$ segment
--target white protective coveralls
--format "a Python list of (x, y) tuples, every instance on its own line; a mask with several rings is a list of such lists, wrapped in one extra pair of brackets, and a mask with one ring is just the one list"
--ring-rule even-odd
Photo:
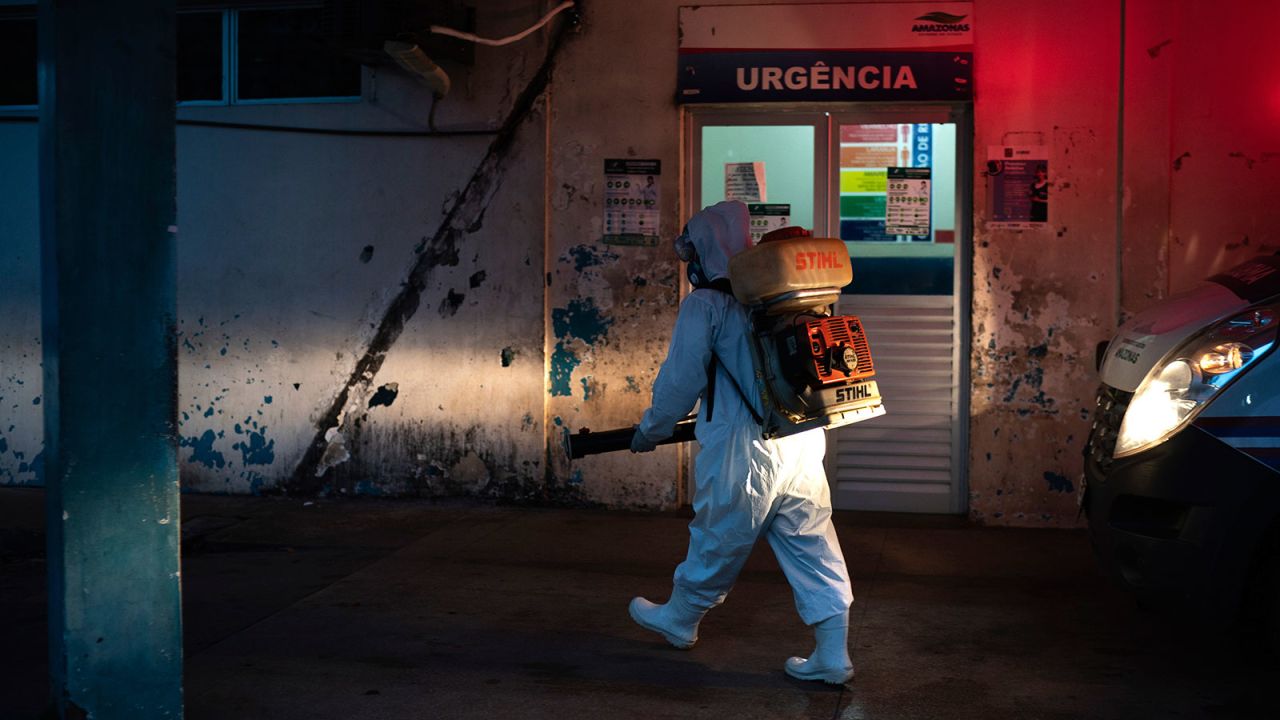
[[(853, 598), (847, 569), (831, 519), (830, 493), (824, 470), (825, 430), (818, 429), (778, 439), (765, 439), (742, 394), (749, 394), (755, 410), (761, 412), (750, 350), (749, 310), (729, 294), (710, 288), (694, 289), (681, 304), (669, 350), (654, 384), (652, 402), (637, 429), (639, 444), (669, 438), (676, 422), (686, 416), (707, 387), (707, 370), (714, 353), (718, 360), (711, 420), (706, 419), (707, 403), (701, 404), (695, 432), (701, 451), (697, 454), (690, 540), (686, 559), (676, 568), (672, 597), (702, 612), (723, 602), (759, 536), (766, 536), (793, 591), (800, 618), (809, 626), (847, 612)], [(729, 257), (751, 246), (748, 209), (740, 202), (720, 202), (692, 216), (686, 229), (708, 279), (727, 278)], [(725, 374), (732, 373), (743, 392)]]

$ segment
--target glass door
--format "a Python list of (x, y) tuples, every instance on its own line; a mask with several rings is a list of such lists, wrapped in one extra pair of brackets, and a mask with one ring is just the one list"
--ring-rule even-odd
[(840, 313), (858, 315), (866, 327), (887, 412), (882, 418), (828, 432), (828, 472), (837, 508), (934, 513), (961, 513), (967, 510), (968, 286), (969, 184), (967, 171), (969, 152), (967, 115), (962, 110), (943, 107), (898, 111), (833, 113), (829, 133), (831, 186), (830, 225), (846, 243), (855, 277), (836, 306)]
[(967, 433), (969, 289), (969, 233), (971, 130), (967, 107), (890, 105), (824, 108), (690, 109), (686, 118), (685, 215), (728, 197), (740, 197), (752, 208), (754, 229), (766, 230), (783, 223), (810, 228), (816, 236), (841, 237), (849, 252), (855, 277), (836, 307), (839, 313), (858, 315), (866, 326), (887, 415), (828, 433), (827, 469), (836, 508), (936, 513), (964, 513), (967, 508)]

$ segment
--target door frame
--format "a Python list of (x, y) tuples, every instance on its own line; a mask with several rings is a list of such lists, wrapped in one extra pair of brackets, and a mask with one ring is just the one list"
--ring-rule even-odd
[[(954, 266), (954, 317), (957, 341), (952, 355), (957, 377), (954, 398), (957, 421), (953, 431), (953, 481), (950, 504), (951, 513), (967, 514), (970, 458), (969, 438), (971, 383), (973, 215), (974, 181), (974, 131), (972, 102), (886, 103), (793, 103), (683, 105), (681, 111), (680, 227), (701, 207), (701, 128), (708, 125), (815, 125), (814, 234), (826, 235), (839, 226), (838, 203), (832, 201), (831, 188), (839, 183), (839, 123), (955, 123), (956, 256)], [(684, 454), (678, 488), (682, 503), (690, 502), (695, 448)], [(833, 436), (828, 434), (827, 481), (834, 482), (833, 462), (837, 454)], [(682, 277), (680, 291), (681, 299), (691, 290)]]

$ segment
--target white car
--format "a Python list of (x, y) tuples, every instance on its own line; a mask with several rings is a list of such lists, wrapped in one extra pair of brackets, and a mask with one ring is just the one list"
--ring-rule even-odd
[(1262, 622), (1273, 648), (1280, 648), (1280, 355), (1275, 351), (1280, 315), (1280, 258), (1279, 254), (1256, 258), (1159, 303), (1126, 323), (1099, 354), (1100, 389), (1093, 427), (1085, 451), (1085, 482), (1081, 497), (1094, 549), (1102, 567), (1130, 588), (1147, 595), (1174, 595), (1219, 620), (1251, 619)]

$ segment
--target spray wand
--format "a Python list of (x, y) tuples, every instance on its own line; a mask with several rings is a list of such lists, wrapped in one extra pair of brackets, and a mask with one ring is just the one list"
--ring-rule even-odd
[[(564, 438), (564, 448), (569, 459), (579, 459), (585, 456), (630, 449), (636, 426), (627, 427), (597, 432), (584, 428), (575, 434), (566, 434)], [(668, 438), (657, 442), (658, 445), (688, 442), (694, 440), (694, 430), (697, 417), (691, 416), (677, 422), (672, 435)]]

